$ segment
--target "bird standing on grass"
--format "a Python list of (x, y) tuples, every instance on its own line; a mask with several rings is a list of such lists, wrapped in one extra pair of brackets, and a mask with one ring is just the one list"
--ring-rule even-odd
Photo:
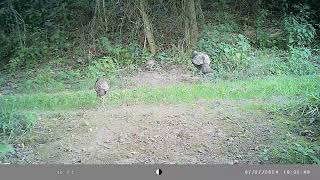
[(99, 77), (96, 81), (95, 86), (95, 90), (97, 94), (98, 97), (100, 97), (100, 100), (103, 105), (106, 103), (104, 103), (105, 95), (106, 95), (108, 90), (109, 90), (109, 86), (106, 79), (105, 79), (101, 77)]
[(206, 53), (194, 51), (192, 55), (192, 62), (195, 67), (204, 74), (212, 73), (213, 71), (210, 66), (211, 59), (210, 58)]

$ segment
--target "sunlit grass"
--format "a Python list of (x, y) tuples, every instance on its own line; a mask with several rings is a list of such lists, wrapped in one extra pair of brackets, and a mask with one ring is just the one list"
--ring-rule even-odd
[[(164, 87), (143, 87), (135, 89), (113, 90), (109, 93), (107, 100), (107, 104), (112, 105), (119, 105), (125, 103), (131, 104), (138, 103), (150, 104), (153, 103), (167, 102), (171, 103), (190, 102), (202, 99), (210, 100), (213, 99), (242, 99), (263, 98), (267, 98), (271, 96), (301, 96), (319, 91), (320, 87), (320, 76), (307, 76), (295, 77), (285, 76), (283, 77), (272, 77), (261, 79), (234, 81), (225, 81), (213, 84), (214, 83), (198, 84), (186, 84), (172, 85)], [(36, 110), (57, 110), (61, 109), (86, 108), (94, 107), (99, 105), (99, 100), (96, 96), (94, 90), (90, 91), (64, 91), (60, 93), (49, 94), (47, 93), (38, 93), (23, 95), (0, 96), (0, 104), (4, 106), (10, 106), (14, 105), (17, 109)]]

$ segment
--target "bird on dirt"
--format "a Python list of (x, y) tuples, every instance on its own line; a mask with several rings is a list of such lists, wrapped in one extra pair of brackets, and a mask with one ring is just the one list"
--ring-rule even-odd
[(97, 78), (95, 85), (95, 90), (97, 94), (97, 95), (100, 99), (100, 100), (103, 104), (104, 106), (104, 102), (105, 94), (106, 96), (108, 89), (109, 91), (109, 86), (107, 80), (102, 77), (98, 77), (100, 78)]
[(204, 74), (212, 73), (213, 71), (210, 66), (211, 59), (210, 58), (208, 55), (208, 54), (201, 52), (194, 51), (192, 54), (192, 62), (195, 67)]
[(157, 62), (152, 58), (148, 60), (145, 64), (145, 69), (149, 71), (151, 71), (155, 69), (157, 64)]

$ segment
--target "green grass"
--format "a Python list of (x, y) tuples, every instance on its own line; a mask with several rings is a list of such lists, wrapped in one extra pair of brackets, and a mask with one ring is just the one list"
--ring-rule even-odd
[[(298, 100), (293, 98), (284, 104), (273, 104), (275, 103), (268, 104), (248, 105), (242, 109), (249, 110), (263, 110), (272, 113), (274, 117), (272, 122), (277, 131), (273, 135), (274, 143), (277, 145), (270, 146), (270, 145), (262, 150), (261, 155), (264, 160), (269, 163), (282, 164), (316, 164), (320, 165), (320, 133), (319, 129), (320, 125), (319, 118), (319, 95), (319, 91), (311, 94), (306, 94), (303, 99)], [(313, 135), (301, 135), (301, 132), (313, 132)]]
[(25, 95), (18, 95), (0, 96), (0, 104), (6, 106), (12, 106), (19, 110), (59, 110), (76, 108), (85, 107), (91, 107), (95, 106), (99, 102), (94, 93), (87, 91), (70, 92), (64, 91), (66, 92), (56, 93), (54, 94), (40, 93)]
[(301, 130), (299, 124), (296, 120), (289, 117), (278, 114), (273, 118), (273, 123), (277, 130), (273, 135), (272, 139), (274, 144), (272, 145), (266, 145), (261, 151), (261, 156), (263, 160), (269, 164), (316, 164), (320, 165), (320, 146), (319, 141), (313, 142), (308, 141), (305, 137), (298, 135), (297, 131)]
[[(119, 105), (125, 103), (146, 103), (144, 104), (167, 102), (171, 103), (190, 102), (200, 99), (242, 99), (263, 98), (267, 98), (271, 96), (299, 96), (316, 92), (320, 89), (320, 76), (302, 76), (298, 77), (286, 76), (281, 77), (270, 77), (263, 79), (258, 79), (235, 81), (225, 81), (214, 84), (213, 83), (201, 84), (188, 84), (172, 85), (165, 87), (143, 87), (135, 89), (117, 90), (111, 91), (106, 102), (110, 105)], [(0, 104), (4, 106), (14, 106), (20, 110), (54, 110), (80, 108), (80, 107), (87, 108), (94, 107), (99, 104), (99, 101), (95, 94), (94, 90), (90, 91), (63, 91), (65, 92), (51, 94), (47, 93), (40, 93), (16, 95), (0, 96)]]
[(7, 144), (1, 144), (0, 142), (0, 157), (4, 154), (9, 153), (13, 153), (14, 152), (14, 148), (11, 146)]
[[(117, 106), (125, 103), (132, 104), (140, 103), (147, 104), (153, 104), (165, 102), (174, 103), (187, 103), (202, 99), (210, 100), (215, 99), (252, 99), (263, 98), (266, 104), (252, 104), (242, 107), (246, 109), (261, 109), (275, 112), (284, 106), (267, 100), (273, 97), (286, 97), (284, 104), (297, 104), (297, 100), (295, 97), (301, 97), (319, 92), (320, 86), (320, 76), (283, 76), (281, 77), (267, 77), (263, 79), (256, 79), (228, 81), (223, 81), (216, 83), (194, 84), (186, 84), (172, 85), (164, 87), (143, 87), (135, 89), (113, 89), (110, 93), (107, 99), (108, 106)], [(66, 110), (82, 108), (91, 108), (99, 105), (99, 101), (93, 89), (90, 91), (63, 91), (59, 93), (39, 93), (27, 94), (5, 95), (0, 95), (0, 109), (3, 113), (0, 124), (5, 125), (3, 130), (10, 131), (12, 135), (19, 134), (19, 132), (13, 132), (18, 126), (20, 132), (26, 132), (34, 125), (36, 118), (33, 114), (29, 114), (29, 111), (43, 111)], [(319, 147), (309, 142), (305, 138), (294, 134), (299, 127), (296, 120), (283, 116), (279, 116), (274, 119), (274, 125), (278, 130), (275, 140), (280, 146), (263, 149), (262, 156), (273, 162), (286, 164), (309, 163), (317, 162), (319, 158), (317, 156), (318, 150), (314, 149)]]

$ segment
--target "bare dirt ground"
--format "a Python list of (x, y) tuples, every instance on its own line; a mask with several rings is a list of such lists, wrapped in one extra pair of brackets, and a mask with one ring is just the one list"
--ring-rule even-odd
[[(229, 100), (211, 101), (200, 100), (194, 103), (184, 104), (166, 104), (146, 105), (142, 104), (124, 105), (117, 107), (108, 107), (97, 109), (81, 110), (70, 112), (59, 112), (43, 113), (39, 122), (32, 135), (23, 147), (17, 148), (17, 153), (8, 159), (8, 162), (16, 164), (61, 164), (130, 164), (134, 163), (151, 164), (157, 163), (178, 164), (260, 164), (259, 149), (272, 143), (272, 136), (274, 129), (268, 116), (264, 113), (252, 112), (241, 110), (242, 105), (256, 103), (252, 101), (233, 101)], [(190, 82), (195, 81), (190, 75), (172, 71), (173, 74), (165, 75), (155, 72), (146, 72), (130, 78), (132, 87), (144, 85), (166, 85), (171, 83)]]
[(134, 88), (146, 86), (164, 86), (173, 84), (190, 83), (197, 83), (204, 80), (199, 76), (193, 76), (191, 72), (186, 68), (181, 66), (177, 67), (173, 66), (170, 70), (164, 71), (147, 71), (141, 72), (128, 76), (123, 77), (122, 80), (122, 86), (125, 88)]

